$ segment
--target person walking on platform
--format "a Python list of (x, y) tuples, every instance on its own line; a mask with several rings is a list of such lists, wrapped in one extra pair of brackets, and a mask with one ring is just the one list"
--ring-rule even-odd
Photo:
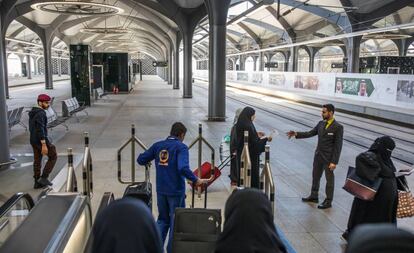
[(167, 248), (168, 253), (171, 253), (172, 245), (173, 225), (175, 209), (178, 207), (185, 207), (185, 178), (198, 186), (208, 182), (208, 180), (197, 178), (190, 169), (189, 164), (189, 148), (183, 142), (187, 129), (181, 122), (177, 122), (172, 125), (169, 137), (165, 140), (157, 142), (151, 146), (148, 150), (138, 156), (137, 162), (141, 165), (147, 164), (155, 159), (156, 171), (157, 203), (159, 213), (157, 222), (163, 243), (165, 242), (168, 232), (170, 230)]
[(238, 182), (239, 174), (239, 170), (237, 162), (237, 142), (236, 125), (239, 117), (243, 109), (244, 108), (238, 108), (235, 113), (235, 115), (232, 128), (231, 127), (230, 138), (230, 154), (231, 158), (230, 163), (230, 174), (231, 186), (237, 186)]
[[(47, 118), (45, 110), (49, 109), (51, 98), (46, 94), (40, 94), (37, 99), (37, 105), (33, 107), (29, 113), (29, 123), (30, 139), (30, 143), (33, 149), (34, 159), (33, 165), (34, 173), (34, 188), (36, 189), (41, 188), (52, 185), (48, 178), (54, 167), (57, 160), (57, 155), (55, 146), (50, 142), (48, 138), (47, 123)], [(48, 160), (44, 167), (43, 172), (41, 170), (42, 156), (48, 156)]]
[[(251, 188), (259, 188), (260, 184), (260, 155), (265, 149), (265, 145), (272, 140), (272, 136), (266, 137), (263, 132), (257, 132), (255, 127), (253, 123), (256, 117), (254, 108), (249, 107), (245, 107), (240, 114), (236, 124), (236, 129), (235, 133), (237, 137), (237, 154), (238, 170), (240, 170), (240, 165), (241, 155), (244, 145), (244, 131), (248, 131), (249, 136), (248, 141), (249, 149), (249, 153), (251, 161)], [(237, 172), (240, 173), (240, 171)]]
[(397, 180), (395, 175), (396, 169), (391, 158), (392, 153), (396, 146), (394, 140), (388, 136), (383, 136), (376, 139), (367, 152), (364, 152), (357, 156), (356, 161), (356, 165), (357, 175), (367, 180), (373, 181), (378, 178), (382, 179), (381, 185), (375, 195), (375, 198), (371, 201), (366, 201), (355, 197), (352, 206), (348, 222), (347, 229), (342, 236), (344, 239), (348, 239), (348, 235), (354, 230), (354, 228), (362, 224), (373, 223), (388, 223), (396, 225), (397, 221), (398, 193)]
[(307, 132), (301, 132), (289, 131), (287, 134), (289, 138), (294, 137), (297, 139), (308, 138), (318, 135), (318, 143), (315, 152), (313, 164), (312, 181), (311, 193), (308, 197), (302, 198), (302, 201), (318, 203), (318, 195), (320, 183), (320, 179), (324, 171), (325, 172), (326, 182), (326, 198), (317, 208), (322, 209), (331, 208), (334, 192), (334, 171), (339, 161), (343, 140), (343, 126), (334, 119), (335, 107), (331, 104), (327, 104), (322, 106), (322, 116), (323, 120), (318, 123), (313, 129)]

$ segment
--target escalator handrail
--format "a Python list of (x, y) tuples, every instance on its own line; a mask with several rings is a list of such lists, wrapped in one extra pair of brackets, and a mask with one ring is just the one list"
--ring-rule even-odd
[(101, 200), (99, 207), (97, 211), (96, 216), (110, 204), (115, 199), (113, 193), (111, 192), (105, 192)]
[[(112, 192), (105, 192), (102, 198), (98, 209), (97, 210), (96, 217), (113, 201), (115, 200), (114, 195)], [(84, 253), (91, 253), (92, 251), (93, 238), (93, 234), (91, 231), (91, 235), (90, 233), (87, 243), (85, 247)]]
[(21, 193), (21, 192), (15, 194), (4, 203), (0, 208), (0, 218), (7, 214), (20, 200), (25, 199), (28, 205), (30, 211), (34, 206), (34, 202), (33, 199), (30, 194), (26, 193)]

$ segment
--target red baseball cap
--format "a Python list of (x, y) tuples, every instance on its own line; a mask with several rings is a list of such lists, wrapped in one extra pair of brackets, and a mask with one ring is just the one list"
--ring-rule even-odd
[(37, 101), (42, 102), (47, 102), (51, 101), (51, 97), (49, 95), (45, 94), (40, 94), (37, 99)]

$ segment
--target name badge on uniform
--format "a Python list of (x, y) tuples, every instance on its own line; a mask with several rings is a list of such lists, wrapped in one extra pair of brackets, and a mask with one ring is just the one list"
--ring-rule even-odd
[(159, 161), (160, 159), (159, 165), (164, 166), (168, 166), (169, 154), (170, 153), (166, 150), (161, 150), (159, 154)]
[(335, 134), (333, 133), (329, 133), (326, 135), (330, 135), (333, 136)]

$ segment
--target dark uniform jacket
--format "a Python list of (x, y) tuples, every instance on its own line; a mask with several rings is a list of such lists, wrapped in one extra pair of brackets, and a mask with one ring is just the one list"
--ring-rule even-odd
[(30, 143), (33, 145), (41, 145), (41, 140), (45, 140), (47, 144), (49, 144), (47, 128), (47, 118), (45, 110), (39, 107), (33, 107), (31, 111), (29, 113), (29, 123), (30, 139)]
[(327, 162), (330, 163), (338, 164), (341, 152), (343, 140), (343, 126), (334, 120), (330, 126), (326, 130), (325, 128), (327, 121), (321, 121), (311, 130), (307, 132), (297, 132), (297, 139), (313, 137), (313, 136), (318, 135), (318, 143), (317, 147), (315, 151), (315, 155), (318, 155)]

